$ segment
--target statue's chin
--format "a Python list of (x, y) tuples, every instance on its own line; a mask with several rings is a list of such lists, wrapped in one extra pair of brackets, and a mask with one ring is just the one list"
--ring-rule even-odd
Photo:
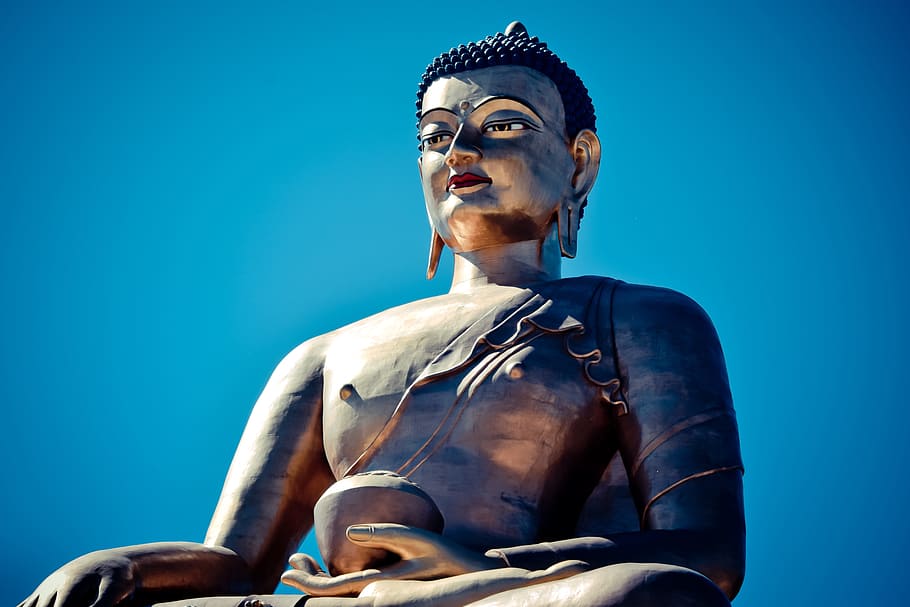
[(330, 487), (317, 502), (314, 509), (314, 523), (318, 547), (331, 575), (336, 575), (373, 568), (380, 568), (399, 560), (397, 556), (384, 550), (363, 547), (349, 540), (346, 533), (348, 527), (356, 524), (395, 523), (441, 533), (444, 526), (443, 516), (430, 496), (416, 485), (404, 477), (391, 472), (376, 471), (359, 474), (341, 479)]
[(497, 246), (529, 241), (540, 241), (546, 236), (549, 228), (549, 220), (539, 220), (526, 214), (518, 213), (492, 212), (464, 212), (453, 215), (448, 222), (448, 237), (445, 242), (456, 252), (468, 252)]

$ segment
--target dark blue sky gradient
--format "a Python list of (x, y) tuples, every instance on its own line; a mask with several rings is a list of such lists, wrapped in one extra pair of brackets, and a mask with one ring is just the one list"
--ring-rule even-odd
[(683, 290), (707, 308), (724, 343), (742, 433), (748, 522), (748, 574), (736, 606), (887, 604), (903, 591), (908, 533), (906, 364), (910, 128), (910, 20), (902, 3), (717, 2), (603, 3), (583, 14), (544, 2), (524, 2), (520, 11), (491, 2), (462, 5), (350, 3), (336, 9), (293, 3), (158, 2), (24, 3), (0, 7), (0, 360), (5, 498), (0, 501), (0, 601), (13, 605), (61, 563), (92, 549), (157, 540), (201, 540), (249, 409), (277, 361), (299, 342), (393, 305), (447, 290), (448, 257), (435, 282), (423, 281), (428, 231), (417, 177), (413, 95), (423, 66), (442, 50), (495, 32), (519, 17), (578, 71), (594, 97), (604, 149), (603, 167), (582, 227), (579, 258), (564, 265), (564, 275), (601, 274)]

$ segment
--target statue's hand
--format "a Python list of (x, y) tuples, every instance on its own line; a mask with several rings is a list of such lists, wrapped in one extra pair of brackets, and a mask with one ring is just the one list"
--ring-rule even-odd
[[(532, 571), (512, 567), (471, 573), (430, 581), (395, 580), (374, 582), (368, 585), (360, 595), (354, 607), (390, 607), (402, 605), (436, 607), (460, 607), (481, 599), (516, 589), (559, 580), (576, 575), (590, 569), (589, 564), (579, 561), (562, 561), (544, 570)], [(317, 602), (327, 599), (314, 599), (313, 607), (323, 607)]]
[[(481, 571), (427, 581), (386, 579), (369, 583), (356, 598), (344, 598), (333, 596), (314, 597), (306, 601), (308, 606), (319, 607), (393, 607), (403, 605), (415, 607), (459, 607), (488, 597), (520, 588), (556, 581), (590, 570), (589, 564), (579, 561), (562, 561), (545, 570), (533, 571), (512, 567)], [(533, 594), (528, 598), (533, 602)]]
[(20, 603), (18, 607), (111, 607), (132, 596), (136, 587), (133, 564), (130, 559), (111, 551), (99, 551), (87, 554), (72, 561), (57, 570), (44, 580), (30, 596)]
[(336, 596), (358, 593), (370, 583), (383, 580), (427, 580), (504, 567), (505, 563), (499, 559), (484, 556), (467, 549), (437, 534), (421, 529), (388, 523), (364, 525), (355, 525), (348, 528), (347, 536), (350, 541), (368, 548), (385, 549), (400, 556), (400, 561), (382, 570), (372, 569), (344, 574), (332, 577), (321, 571), (311, 556), (296, 554), (289, 559), (293, 569), (282, 574), (283, 582), (314, 596)]

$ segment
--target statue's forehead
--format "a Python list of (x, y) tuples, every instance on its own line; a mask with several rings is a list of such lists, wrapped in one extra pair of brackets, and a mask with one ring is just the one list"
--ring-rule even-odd
[(476, 70), (472, 70), (445, 76), (432, 83), (423, 98), (422, 112), (440, 108), (447, 109), (457, 113), (465, 101), (474, 106), (491, 97), (507, 97), (523, 101), (538, 113), (545, 122), (564, 124), (564, 110), (560, 94), (556, 86), (549, 78), (537, 71), (523, 66), (495, 66)]

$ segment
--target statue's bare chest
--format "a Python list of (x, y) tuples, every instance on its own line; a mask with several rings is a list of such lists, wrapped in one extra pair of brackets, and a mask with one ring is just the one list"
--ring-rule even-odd
[[(391, 310), (345, 330), (328, 350), (324, 375), (324, 437), (328, 462), (338, 478), (352, 471), (389, 469), (411, 477), (434, 497), (447, 519), (447, 529), (468, 544), (473, 536), (499, 536), (504, 541), (533, 540), (537, 535), (547, 502), (560, 499), (559, 487), (588, 463), (571, 461), (581, 443), (603, 442), (608, 418), (597, 387), (586, 381), (579, 361), (566, 353), (565, 335), (535, 330), (503, 347), (476, 348), (470, 332), (474, 324), (498, 302), (494, 301), (429, 300), (428, 305)], [(465, 495), (474, 495), (468, 504)]]
[(389, 310), (346, 328), (339, 334), (327, 351), (323, 375), (324, 435), (328, 459), (337, 477), (341, 477), (370, 444), (393, 414), (406, 390), (434, 358), (449, 344), (453, 337), (460, 334), (488, 310), (487, 306), (464, 297), (440, 297)]

